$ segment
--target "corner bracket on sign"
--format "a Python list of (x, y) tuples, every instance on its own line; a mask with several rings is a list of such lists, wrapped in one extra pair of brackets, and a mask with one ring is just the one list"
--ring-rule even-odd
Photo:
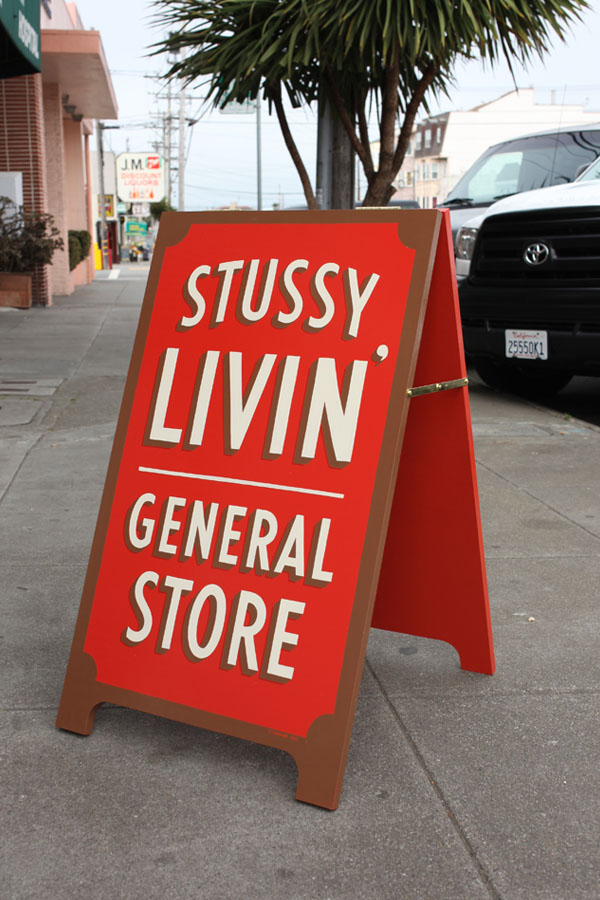
[(418, 396), (464, 387), (469, 384), (469, 380), (466, 376), (462, 378), (414, 387), (407, 389), (407, 397), (411, 399)]

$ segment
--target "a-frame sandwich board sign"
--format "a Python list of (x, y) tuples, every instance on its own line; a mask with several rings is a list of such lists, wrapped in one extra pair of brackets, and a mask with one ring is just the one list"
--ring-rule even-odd
[(98, 705), (110, 702), (281, 748), (293, 755), (299, 768), (297, 799), (334, 809), (338, 803), (376, 590), (440, 228), (448, 225), (439, 211), (362, 210), (353, 212), (164, 214), (139, 322), (57, 720), (61, 728), (88, 735)]
[(439, 236), (410, 405), (372, 622), (373, 627), (447, 641), (457, 649), (463, 669), (493, 675), (495, 665), (466, 373), (449, 217), (445, 211), (445, 223)]

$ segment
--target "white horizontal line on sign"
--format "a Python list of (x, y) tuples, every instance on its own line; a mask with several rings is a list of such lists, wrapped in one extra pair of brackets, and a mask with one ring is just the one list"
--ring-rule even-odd
[(148, 467), (139, 466), (138, 471), (146, 473), (186, 478), (235, 484), (258, 487), (269, 489), (287, 491), (322, 496), (340, 499), (344, 499), (344, 494), (302, 487), (238, 479), (229, 477), (174, 471)]

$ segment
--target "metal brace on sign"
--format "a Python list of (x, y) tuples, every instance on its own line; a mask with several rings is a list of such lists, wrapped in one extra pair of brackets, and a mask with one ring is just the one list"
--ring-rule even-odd
[(411, 388), (407, 390), (407, 396), (411, 398), (422, 395), (444, 391), (457, 388), (461, 388), (467, 386), (469, 382), (469, 378), (465, 377), (457, 379), (420, 386)]

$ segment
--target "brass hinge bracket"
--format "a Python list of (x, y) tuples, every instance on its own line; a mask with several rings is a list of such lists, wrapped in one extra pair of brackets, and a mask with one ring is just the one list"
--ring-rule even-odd
[(407, 396), (411, 398), (422, 395), (434, 393), (464, 387), (468, 385), (469, 381), (467, 377), (457, 379), (426, 385), (411, 388), (407, 390)]

